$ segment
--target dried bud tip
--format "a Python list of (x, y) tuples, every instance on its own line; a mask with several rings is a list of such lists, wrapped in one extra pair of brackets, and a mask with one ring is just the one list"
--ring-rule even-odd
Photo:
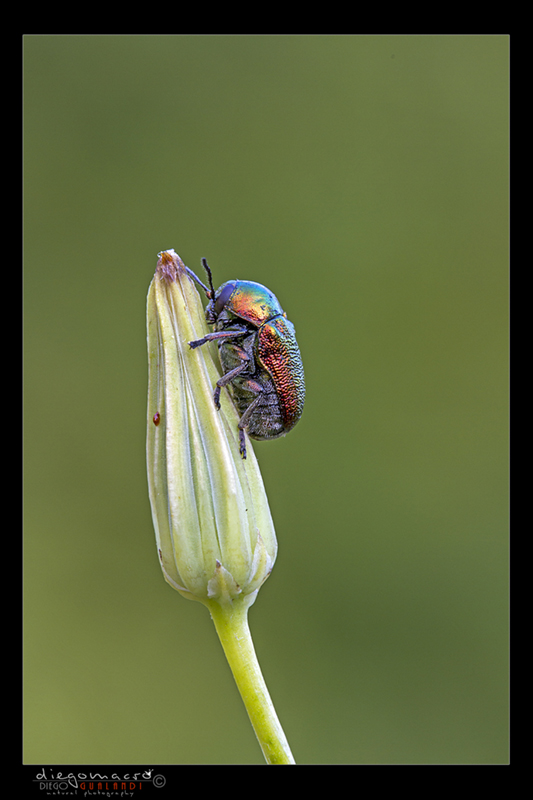
[(163, 251), (158, 254), (158, 258), (156, 274), (162, 279), (166, 280), (168, 284), (176, 281), (179, 269), (186, 269), (180, 258), (172, 248), (171, 250)]

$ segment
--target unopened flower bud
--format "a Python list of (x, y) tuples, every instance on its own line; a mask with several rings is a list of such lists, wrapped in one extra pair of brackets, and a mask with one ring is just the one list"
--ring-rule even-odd
[(225, 389), (221, 396), (221, 409), (217, 410), (213, 398), (213, 389), (221, 374), (208, 347), (190, 349), (189, 342), (204, 337), (208, 331), (200, 297), (179, 256), (172, 250), (160, 252), (156, 272), (148, 291), (147, 312), (149, 368), (147, 459), (149, 491), (159, 558), (166, 581), (184, 596), (209, 604), (215, 601), (224, 606), (240, 596), (250, 605), (254, 601), (258, 590), (271, 571), (277, 552), (276, 536), (259, 468), (251, 447), (245, 461), (239, 452), (238, 415)]

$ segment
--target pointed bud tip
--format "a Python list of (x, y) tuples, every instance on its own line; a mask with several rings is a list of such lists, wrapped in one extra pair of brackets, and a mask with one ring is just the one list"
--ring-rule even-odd
[(158, 259), (156, 273), (160, 278), (165, 280), (169, 283), (172, 283), (176, 281), (178, 273), (185, 270), (185, 266), (177, 253), (172, 249), (171, 249), (158, 253)]

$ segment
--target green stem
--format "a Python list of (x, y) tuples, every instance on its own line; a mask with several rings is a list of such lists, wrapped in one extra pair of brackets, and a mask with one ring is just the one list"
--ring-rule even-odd
[(215, 601), (209, 602), (209, 609), (219, 637), (238, 688), (265, 758), (268, 764), (295, 764), (294, 760), (284, 733), (277, 716), (259, 666), (247, 620), (248, 605), (245, 598), (240, 598), (222, 605)]

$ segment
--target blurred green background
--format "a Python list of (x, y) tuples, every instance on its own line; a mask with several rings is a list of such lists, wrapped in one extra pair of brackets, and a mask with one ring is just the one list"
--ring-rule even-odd
[(107, 36), (28, 36), (24, 37), (25, 667), (25, 761), (33, 763), (264, 763), (206, 609), (179, 596), (164, 582), (158, 565), (145, 476), (146, 353), (145, 300), (159, 250), (173, 248), (199, 273), (201, 256), (207, 256), (217, 284), (234, 277), (263, 282), (276, 293), (297, 330), (306, 373), (307, 399), (303, 420), (286, 439), (256, 444), (280, 544), (277, 563), (249, 615), (261, 667), (298, 764), (494, 764), (507, 762), (508, 433), (507, 429), (508, 137), (508, 37), (503, 36)]

